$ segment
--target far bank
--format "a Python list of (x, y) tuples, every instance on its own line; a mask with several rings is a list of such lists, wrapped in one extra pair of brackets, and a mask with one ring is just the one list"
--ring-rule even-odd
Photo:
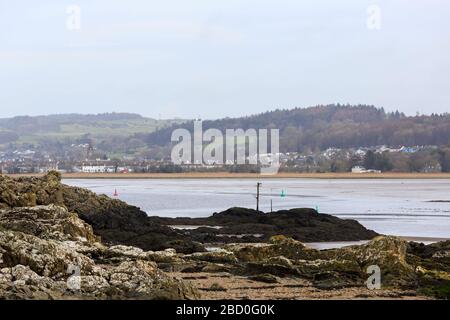
[[(284, 173), (284, 172), (273, 175), (264, 175), (253, 173), (239, 173), (217, 172), (210, 173), (196, 172), (186, 172), (184, 173), (62, 173), (63, 179), (220, 179), (284, 179), (282, 178), (291, 179), (450, 179), (450, 173), (393, 173), (389, 172), (385, 173)], [(14, 178), (21, 177), (41, 177), (45, 174), (12, 174), (6, 175)]]

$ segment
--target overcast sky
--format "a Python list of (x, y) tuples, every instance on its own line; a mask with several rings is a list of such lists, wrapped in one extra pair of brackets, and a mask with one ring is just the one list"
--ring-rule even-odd
[[(332, 103), (372, 104), (390, 110), (398, 109), (409, 114), (450, 111), (450, 2), (446, 0), (310, 0), (166, 0), (162, 1), (142, 0), (38, 0), (0, 0), (0, 117), (61, 113), (134, 112), (153, 117), (212, 118), (253, 114), (277, 108), (290, 108)], [(76, 11), (66, 9), (74, 4), (81, 9), (79, 26)]]

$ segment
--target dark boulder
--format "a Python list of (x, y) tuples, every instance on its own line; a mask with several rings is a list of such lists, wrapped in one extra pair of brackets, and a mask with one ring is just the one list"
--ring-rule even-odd
[[(268, 241), (272, 236), (281, 234), (299, 241), (306, 242), (329, 241), (345, 241), (368, 240), (378, 236), (376, 232), (367, 229), (355, 220), (342, 219), (326, 214), (320, 214), (315, 210), (306, 208), (283, 210), (271, 213), (262, 213), (252, 209), (238, 208), (232, 208), (205, 218), (170, 218), (150, 217), (152, 221), (167, 225), (196, 225), (209, 226), (188, 231), (192, 238), (200, 242), (223, 242), (227, 243), (258, 242)], [(221, 228), (210, 228), (213, 226)]]

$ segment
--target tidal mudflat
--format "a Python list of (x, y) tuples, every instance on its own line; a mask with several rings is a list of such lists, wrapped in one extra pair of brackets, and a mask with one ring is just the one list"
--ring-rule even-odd
[[(443, 179), (292, 179), (262, 179), (262, 189), (260, 208), (264, 211), (270, 211), (272, 201), (273, 210), (307, 207), (317, 209), (322, 213), (332, 214), (340, 218), (355, 219), (368, 228), (382, 234), (419, 238), (424, 242), (429, 238), (450, 238), (450, 198), (450, 180)], [(112, 196), (116, 188), (119, 194), (118, 198), (139, 207), (150, 216), (173, 217), (206, 217), (232, 207), (255, 207), (255, 186), (257, 180), (247, 179), (90, 179), (66, 179), (64, 183), (89, 189), (97, 193)], [(281, 197), (282, 192), (285, 196)]]

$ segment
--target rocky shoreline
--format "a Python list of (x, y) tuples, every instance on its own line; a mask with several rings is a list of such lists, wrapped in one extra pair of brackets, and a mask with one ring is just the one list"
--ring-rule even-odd
[[(235, 208), (200, 219), (169, 219), (149, 217), (137, 208), (120, 201), (97, 195), (87, 190), (62, 185), (60, 174), (52, 172), (41, 178), (34, 177), (14, 179), (0, 175), (0, 299), (327, 299), (331, 298), (356, 299), (424, 299), (435, 298), (448, 299), (450, 295), (450, 241), (426, 245), (405, 241), (395, 237), (380, 236), (352, 220), (343, 220), (307, 209), (298, 209), (265, 214), (246, 209)], [(367, 244), (327, 250), (316, 250), (305, 247), (301, 242), (310, 241), (370, 240)], [(368, 267), (376, 265), (381, 273), (381, 290), (367, 289)], [(220, 250), (206, 251), (205, 246), (211, 243), (221, 243)], [(176, 230), (172, 225), (199, 226), (203, 228)]]

